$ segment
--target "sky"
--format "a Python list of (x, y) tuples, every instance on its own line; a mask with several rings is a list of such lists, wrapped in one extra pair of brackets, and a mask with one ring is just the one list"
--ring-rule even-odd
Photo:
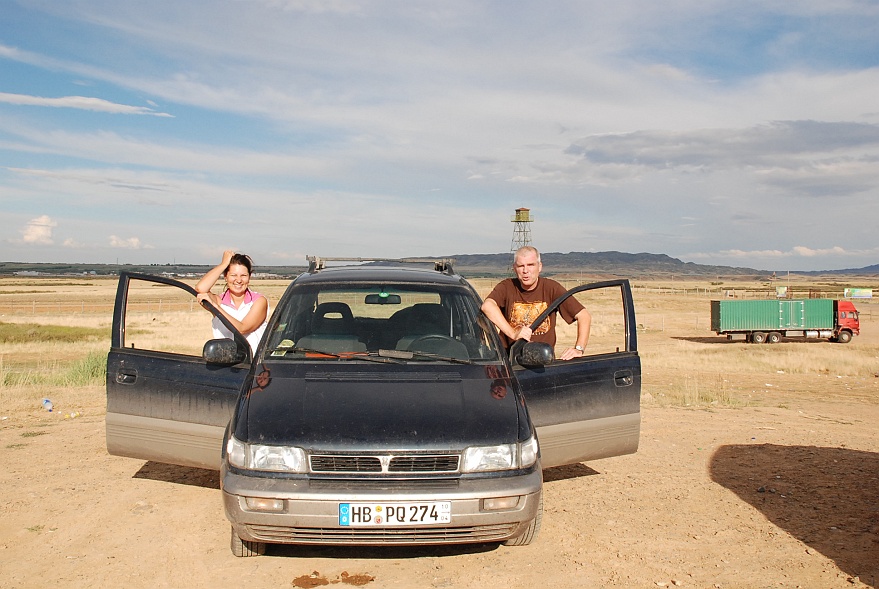
[(634, 0), (630, 1), (328, 0), (0, 0), (0, 261), (69, 263), (200, 264), (219, 262), (225, 248), (248, 253), (258, 266), (304, 264), (306, 255), (408, 257), (510, 252), (515, 208), (531, 209), (531, 242), (544, 252), (621, 252), (666, 254), (688, 262), (782, 271), (858, 268), (879, 263), (879, 3), (874, 0)]

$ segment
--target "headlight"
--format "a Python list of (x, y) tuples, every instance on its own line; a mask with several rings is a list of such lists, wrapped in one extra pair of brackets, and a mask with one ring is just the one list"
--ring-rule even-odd
[(266, 471), (306, 473), (306, 457), (303, 449), (290, 446), (273, 446), (244, 443), (231, 436), (227, 443), (227, 458), (230, 465), (241, 468)]
[(512, 470), (520, 468), (526, 468), (534, 464), (537, 460), (538, 446), (536, 439), (532, 437), (520, 444), (508, 444), (495, 446), (471, 447), (465, 450), (463, 458), (462, 472), (482, 472), (508, 470)]

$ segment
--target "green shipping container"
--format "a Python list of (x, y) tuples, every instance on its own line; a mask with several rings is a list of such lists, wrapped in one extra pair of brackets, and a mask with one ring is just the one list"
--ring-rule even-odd
[(734, 331), (808, 330), (829, 329), (834, 328), (834, 301), (830, 299), (804, 299), (802, 300), (733, 300), (711, 301), (711, 329), (718, 333)]

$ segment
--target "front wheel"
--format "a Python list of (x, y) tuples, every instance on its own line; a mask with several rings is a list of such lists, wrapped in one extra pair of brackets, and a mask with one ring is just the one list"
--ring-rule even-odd
[(541, 493), (536, 516), (529, 524), (524, 533), (514, 538), (505, 541), (504, 544), (510, 546), (522, 546), (531, 544), (538, 535), (541, 525), (543, 510), (543, 494)]
[(837, 336), (837, 343), (849, 343), (852, 338), (852, 333), (848, 331), (840, 331)]
[(240, 538), (233, 527), (231, 534), (231, 552), (237, 557), (247, 557), (264, 555), (266, 550), (266, 543), (262, 542), (244, 540)]

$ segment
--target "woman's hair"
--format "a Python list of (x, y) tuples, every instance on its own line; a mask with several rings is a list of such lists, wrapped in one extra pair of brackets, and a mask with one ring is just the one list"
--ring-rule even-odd
[(247, 255), (239, 253), (235, 253), (232, 257), (230, 261), (229, 265), (224, 271), (224, 276), (228, 272), (230, 265), (239, 265), (243, 266), (248, 270), (248, 274), (252, 274), (252, 270), (253, 264), (252, 259)]

